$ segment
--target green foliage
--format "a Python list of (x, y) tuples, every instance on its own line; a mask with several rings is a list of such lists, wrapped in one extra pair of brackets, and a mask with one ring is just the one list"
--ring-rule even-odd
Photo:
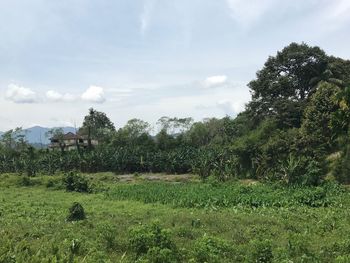
[(252, 262), (263, 263), (268, 263), (273, 262), (273, 256), (271, 242), (270, 240), (254, 240), (250, 243), (252, 243), (251, 260)]
[(219, 263), (224, 261), (222, 260), (234, 259), (234, 250), (232, 245), (228, 241), (218, 238), (205, 235), (196, 241), (193, 248), (192, 257), (191, 262), (205, 263), (206, 262)]
[(130, 230), (130, 246), (132, 250), (135, 254), (137, 259), (142, 259), (157, 263), (168, 262), (178, 262), (178, 258), (177, 249), (174, 243), (170, 238), (170, 231), (167, 229), (162, 229), (158, 222), (147, 225), (142, 225), (135, 227)]
[(339, 106), (336, 99), (337, 94), (340, 92), (340, 88), (332, 84), (322, 82), (318, 87), (317, 91), (312, 95), (309, 103), (305, 110), (304, 117), (301, 128), (301, 133), (303, 134), (305, 142), (308, 144), (308, 151), (312, 153), (315, 156), (321, 156), (326, 152), (330, 150), (334, 143), (334, 138), (335, 132), (331, 128), (331, 123), (333, 114), (339, 109)]
[(89, 109), (89, 114), (84, 117), (83, 125), (82, 126), (79, 130), (80, 134), (88, 136), (89, 142), (90, 145), (91, 143), (91, 139), (97, 139), (101, 142), (107, 140), (111, 132), (115, 131), (115, 127), (114, 125), (110, 120), (105, 113), (101, 112), (98, 111), (92, 108)]
[(335, 162), (335, 166), (332, 172), (334, 176), (339, 182), (348, 184), (349, 182), (350, 184), (350, 147), (349, 145)]
[[(78, 254), (81, 248), (81, 242), (77, 239), (73, 239), (69, 248), (70, 248), (70, 250), (71, 254), (75, 255)], [(82, 219), (77, 219), (80, 220)], [(76, 218), (75, 220), (77, 220)], [(70, 221), (72, 221), (71, 219)]]
[(260, 184), (250, 185), (243, 185), (236, 183), (232, 183), (220, 184), (216, 186), (209, 184), (200, 184), (192, 183), (171, 185), (163, 183), (151, 183), (153, 184), (131, 185), (123, 185), (117, 186), (112, 190), (106, 194), (108, 199), (117, 200), (130, 200), (141, 201), (145, 203), (159, 203), (169, 205), (176, 207), (199, 208), (214, 209), (242, 206), (253, 208), (260, 207), (285, 207), (296, 206), (325, 207), (332, 206), (339, 203), (341, 199), (342, 193), (337, 186), (333, 188), (326, 184), (319, 187), (310, 187), (302, 186), (284, 187), (276, 185), (264, 185)]
[[(214, 186), (199, 183), (191, 185), (167, 183), (162, 184), (140, 182), (132, 189), (130, 183), (103, 180), (107, 187), (102, 192), (85, 195), (58, 190), (54, 191), (41, 186), (49, 179), (56, 181), (56, 177), (39, 175), (29, 180), (44, 182), (40, 185), (29, 187), (18, 187), (17, 183), (18, 175), (0, 174), (0, 262), (150, 262), (267, 262), (273, 255), (273, 262), (346, 262), (350, 255), (349, 236), (350, 232), (349, 211), (350, 200), (349, 189), (330, 182), (319, 187), (307, 187), (296, 185), (292, 187), (259, 183), (243, 185), (239, 182), (218, 184)], [(191, 210), (186, 205), (174, 207), (170, 198), (161, 204), (151, 200), (146, 205), (142, 199), (145, 195), (136, 200), (134, 196), (140, 195), (139, 189), (149, 189), (149, 196), (160, 194), (154, 190), (161, 187), (164, 199), (167, 193), (174, 199), (193, 198), (196, 203), (200, 201), (204, 204)], [(91, 211), (87, 220), (70, 223), (64, 221), (67, 215), (67, 208), (72, 204), (72, 200), (76, 200)], [(130, 245), (132, 229), (147, 229), (137, 232), (137, 244), (152, 244), (150, 248), (136, 259), (136, 252)], [(122, 200), (113, 197), (114, 189), (122, 186), (129, 187), (129, 197)], [(225, 209), (218, 209), (223, 206), (204, 206), (205, 202), (212, 204), (222, 199), (225, 194), (231, 204)], [(152, 222), (156, 217), (162, 226), (152, 227)], [(95, 179), (105, 176), (105, 174), (92, 174), (88, 176)], [(233, 199), (239, 198), (243, 198), (234, 205)], [(179, 196), (172, 193), (179, 192)]]
[[(70, 208), (69, 207), (69, 212), (67, 217), (66, 220), (69, 221), (76, 221), (83, 220), (86, 218), (85, 213), (83, 206), (79, 203), (78, 202), (74, 202)], [(80, 245), (73, 242), (72, 244), (73, 246), (73, 253), (77, 248), (78, 245)]]
[(33, 186), (35, 184), (33, 180), (32, 180), (27, 176), (21, 176), (18, 181), (18, 185), (21, 186)]
[(91, 188), (89, 186), (88, 182), (86, 178), (74, 172), (68, 172), (63, 178), (63, 183), (65, 187), (66, 191), (85, 192), (91, 192)]
[(118, 242), (116, 234), (117, 232), (115, 228), (110, 225), (103, 225), (100, 229), (100, 234), (102, 239), (105, 244), (106, 248), (110, 250), (116, 249), (118, 246)]
[(277, 118), (283, 127), (299, 127), (301, 119), (302, 113), (305, 107), (305, 103), (310, 95), (315, 91), (315, 85), (309, 82), (314, 78), (320, 76), (327, 68), (327, 57), (324, 51), (317, 47), (311, 47), (305, 44), (292, 43), (280, 51), (273, 57), (269, 57), (264, 66), (261, 70), (257, 72), (257, 78), (248, 84), (252, 92), (252, 100), (248, 106), (259, 120), (268, 117), (273, 116)]

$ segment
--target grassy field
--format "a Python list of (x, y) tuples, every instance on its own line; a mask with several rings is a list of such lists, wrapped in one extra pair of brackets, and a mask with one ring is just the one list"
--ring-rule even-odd
[[(285, 188), (277, 185), (251, 184), (236, 182), (223, 185), (219, 184), (206, 184), (198, 182), (192, 177), (167, 177), (166, 182), (161, 182), (161, 175), (154, 176), (136, 175), (125, 181), (112, 174), (102, 174), (86, 175), (93, 191), (89, 193), (69, 192), (65, 191), (61, 176), (39, 176), (25, 181), (21, 175), (0, 175), (0, 262), (176, 262), (350, 262), (350, 195), (348, 190), (331, 184), (315, 188)], [(68, 211), (73, 202), (80, 202), (86, 213), (86, 220), (67, 222)]]

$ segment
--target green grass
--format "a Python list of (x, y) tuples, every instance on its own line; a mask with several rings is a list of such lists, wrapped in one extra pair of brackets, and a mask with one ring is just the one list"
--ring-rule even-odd
[[(198, 183), (184, 184), (149, 183), (123, 184), (107, 180), (98, 184), (97, 174), (92, 180), (101, 192), (85, 194), (56, 190), (61, 178), (44, 176), (30, 180), (36, 183), (22, 186), (20, 177), (13, 175), (0, 175), (0, 262), (135, 262), (135, 254), (129, 244), (131, 228), (158, 221), (160, 226), (170, 230), (170, 238), (176, 246), (183, 262), (200, 262), (198, 255), (214, 254), (209, 258), (213, 262), (255, 262), (258, 256), (270, 246), (274, 262), (350, 262), (350, 225), (349, 192), (335, 188), (288, 189), (276, 186), (259, 184), (254, 186), (246, 186), (237, 182), (229, 185), (213, 186)], [(68, 211), (73, 202), (82, 203), (88, 219), (75, 222), (66, 222)], [(221, 244), (230, 253), (219, 253), (215, 257), (215, 242)], [(303, 195), (317, 197), (313, 199), (317, 204), (300, 202)], [(46, 188), (48, 180), (54, 180), (56, 187)], [(204, 239), (203, 236), (216, 238)], [(254, 202), (248, 200), (249, 195)]]
[(279, 185), (256, 184), (250, 185), (245, 185), (237, 183), (228, 183), (216, 185), (192, 183), (180, 184), (158, 183), (145, 183), (141, 184), (123, 184), (116, 186), (105, 194), (107, 198), (117, 200), (130, 200), (141, 201), (145, 203), (159, 203), (169, 205), (173, 207), (202, 208), (207, 208), (212, 209), (245, 206), (253, 208), (260, 207), (280, 207), (303, 206), (316, 207), (339, 206), (343, 206), (347, 199), (348, 194), (340, 186), (333, 184), (328, 184), (322, 187), (283, 187)]

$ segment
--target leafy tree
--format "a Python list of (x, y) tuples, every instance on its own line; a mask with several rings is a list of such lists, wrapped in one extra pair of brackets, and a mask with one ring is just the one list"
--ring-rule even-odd
[(92, 108), (89, 109), (89, 114), (84, 117), (83, 126), (79, 129), (79, 133), (88, 136), (89, 148), (91, 148), (91, 139), (96, 139), (100, 141), (106, 140), (108, 136), (110, 133), (115, 131), (115, 126), (107, 116), (105, 113), (97, 111)]
[(134, 147), (136, 146), (149, 147), (153, 150), (155, 142), (149, 133), (151, 129), (150, 124), (142, 120), (136, 119), (130, 119), (124, 127), (118, 130), (113, 136), (111, 143), (112, 146)]
[(321, 75), (327, 68), (327, 57), (324, 51), (317, 47), (311, 47), (305, 44), (292, 43), (274, 56), (269, 57), (262, 70), (257, 72), (257, 78), (249, 83), (249, 87), (252, 93), (252, 100), (247, 107), (253, 112), (256, 119), (260, 120), (268, 116), (275, 116), (281, 123), (282, 127), (298, 127), (308, 98), (311, 94), (315, 92), (315, 84), (310, 84), (310, 80)]
[(309, 149), (316, 154), (320, 154), (325, 153), (330, 150), (334, 143), (334, 137), (335, 133), (331, 127), (331, 123), (333, 115), (339, 108), (337, 101), (337, 95), (340, 91), (340, 88), (336, 85), (325, 82), (321, 82), (316, 92), (312, 96), (309, 105), (305, 108), (304, 118), (302, 123), (301, 132), (308, 145)]
[(335, 83), (338, 85), (341, 84), (340, 86), (344, 87), (345, 86), (350, 86), (350, 60), (346, 60), (339, 58), (331, 56), (329, 58), (329, 63), (328, 67), (332, 74), (332, 78), (333, 78), (339, 83)]
[(150, 124), (142, 120), (134, 118), (134, 119), (129, 120), (125, 126), (123, 128), (127, 134), (131, 137), (135, 138), (140, 136), (145, 133), (147, 134), (150, 132), (151, 128)]
[(176, 145), (176, 140), (173, 135), (169, 135), (165, 129), (162, 129), (156, 136), (155, 138), (158, 149), (163, 150), (169, 150), (173, 149)]
[(165, 130), (168, 134), (182, 133), (188, 130), (191, 126), (193, 122), (193, 119), (189, 117), (187, 118), (175, 118), (177, 117), (172, 118), (165, 116), (164, 116), (160, 118), (157, 123), (160, 127), (161, 130)]
[(349, 143), (348, 142), (349, 133), (350, 129), (350, 87), (346, 87), (346, 88), (339, 92), (336, 99), (339, 106), (339, 108), (337, 111), (333, 112), (332, 120), (331, 121), (331, 125), (333, 129), (337, 134), (337, 136), (339, 136), (343, 138), (345, 138), (345, 144)]
[(25, 136), (26, 135), (22, 128), (21, 127), (17, 127), (17, 128), (9, 130), (4, 133), (1, 138), (1, 141), (5, 148), (9, 149), (18, 150), (22, 150), (26, 148), (27, 144), (27, 142)]

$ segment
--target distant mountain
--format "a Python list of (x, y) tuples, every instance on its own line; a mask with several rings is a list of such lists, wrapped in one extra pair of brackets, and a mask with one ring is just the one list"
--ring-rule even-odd
[[(47, 132), (53, 128), (42, 127), (40, 126), (35, 126), (30, 128), (24, 129), (26, 140), (31, 144), (36, 147), (38, 147), (41, 145), (46, 145), (50, 143), (49, 139), (46, 135)], [(66, 133), (71, 132), (75, 133), (76, 129), (73, 127), (54, 127), (57, 128), (62, 128), (65, 134)], [(1, 136), (1, 135), (5, 132), (0, 132), (0, 138)]]
[[(49, 130), (53, 129), (51, 128), (43, 127), (39, 126), (35, 126), (24, 130), (26, 133), (26, 140), (31, 144), (49, 144), (49, 139), (46, 134)], [(66, 133), (71, 132), (75, 133), (76, 129), (73, 127), (54, 127), (57, 128), (62, 128), (65, 134)]]

